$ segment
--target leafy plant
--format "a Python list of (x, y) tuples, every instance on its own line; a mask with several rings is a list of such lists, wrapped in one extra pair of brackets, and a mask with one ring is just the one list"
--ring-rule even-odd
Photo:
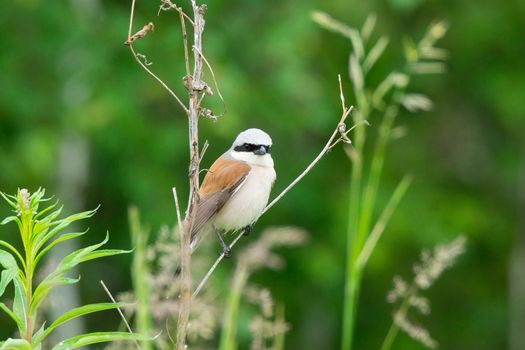
[[(408, 112), (427, 111), (433, 107), (432, 101), (423, 94), (408, 92), (411, 80), (415, 75), (444, 73), (445, 69), (443, 62), (448, 56), (448, 52), (435, 46), (436, 42), (444, 36), (448, 28), (445, 22), (435, 22), (431, 24), (422, 39), (417, 42), (407, 38), (404, 40), (405, 62), (400, 70), (393, 70), (375, 87), (369, 82), (368, 75), (383, 54), (389, 42), (388, 37), (382, 36), (373, 43), (371, 39), (376, 20), (374, 15), (369, 16), (361, 30), (350, 27), (322, 12), (314, 12), (311, 17), (322, 27), (341, 34), (351, 42), (353, 50), (349, 58), (349, 77), (352, 83), (357, 108), (353, 113), (357, 125), (352, 148), (348, 148), (348, 153), (352, 163), (352, 169), (349, 196), (349, 206), (346, 255), (346, 268), (341, 349), (346, 350), (352, 348), (353, 339), (361, 281), (364, 269), (392, 214), (410, 185), (411, 179), (408, 175), (400, 180), (388, 202), (383, 208), (378, 218), (374, 219), (377, 203), (379, 185), (389, 142), (403, 134), (403, 129), (395, 127), (395, 121), (403, 106)], [(367, 128), (362, 122), (378, 118), (378, 132), (368, 170), (364, 159), (367, 136)]]
[[(4, 219), (0, 225), (4, 225), (13, 222), (17, 225), (24, 250), (20, 251), (9, 243), (0, 239), (0, 264), (3, 269), (0, 275), (0, 298), (10, 284), (14, 289), (14, 300), (11, 308), (1, 301), (0, 307), (16, 324), (20, 337), (19, 339), (8, 339), (0, 344), (0, 349), (41, 349), (44, 341), (56, 328), (77, 317), (101, 311), (126, 306), (122, 303), (99, 303), (80, 306), (64, 313), (46, 327), (45, 321), (38, 325), (38, 314), (43, 302), (52, 290), (59, 286), (76, 283), (80, 279), (65, 276), (67, 272), (82, 262), (129, 252), (125, 250), (111, 249), (98, 249), (108, 241), (108, 236), (101, 242), (72, 252), (63, 258), (54, 270), (37, 283), (34, 278), (37, 268), (45, 255), (58, 244), (81, 236), (87, 232), (62, 233), (74, 222), (88, 218), (94, 215), (97, 209), (78, 213), (59, 219), (63, 207), (57, 209), (58, 201), (41, 210), (40, 205), (50, 199), (44, 198), (45, 190), (39, 189), (31, 195), (26, 189), (21, 189), (14, 195), (0, 194), (14, 210), (15, 214)], [(78, 348), (89, 344), (119, 340), (130, 340), (145, 339), (146, 337), (136, 334), (117, 332), (95, 332), (81, 335), (62, 341), (54, 346), (53, 350)]]

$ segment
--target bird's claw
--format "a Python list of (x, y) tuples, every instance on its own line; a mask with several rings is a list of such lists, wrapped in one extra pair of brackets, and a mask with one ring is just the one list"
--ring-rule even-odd
[(253, 226), (254, 225), (247, 225), (249, 226), (245, 226), (242, 230), (243, 230), (243, 234), (244, 236), (248, 236), (252, 230)]
[(223, 248), (222, 253), (222, 255), (226, 258), (230, 258), (231, 256), (231, 249), (230, 247), (225, 245)]

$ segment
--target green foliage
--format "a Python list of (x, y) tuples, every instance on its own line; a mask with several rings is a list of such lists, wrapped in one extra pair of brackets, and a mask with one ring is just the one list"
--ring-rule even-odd
[[(462, 263), (433, 288), (430, 326), (444, 349), (500, 350), (509, 347), (508, 334), (514, 328), (520, 333), (524, 326), (512, 326), (510, 314), (520, 310), (510, 301), (509, 257), (523, 231), (517, 206), (518, 174), (522, 173), (525, 126), (525, 85), (523, 25), (524, 1), (372, 1), (281, 0), (269, 3), (250, 0), (207, 1), (204, 53), (213, 68), (229, 110), (218, 122), (202, 121), (201, 136), (211, 144), (202, 161), (203, 169), (230, 146), (233, 137), (245, 127), (261, 127), (270, 133), (274, 141), (274, 156), (277, 175), (274, 194), (284, 187), (316, 154), (340, 113), (336, 76), (342, 74), (348, 104), (353, 104), (347, 70), (350, 47), (347, 38), (322, 30), (308, 18), (311, 11), (320, 8), (351, 27), (360, 27), (369, 13), (379, 13), (374, 32), (368, 38), (367, 52), (384, 33), (390, 38), (388, 45), (365, 78), (365, 85), (376, 87), (402, 59), (402, 36), (421, 37), (432, 18), (446, 19), (451, 25), (442, 45), (449, 50), (448, 74), (415, 78), (413, 91), (423, 91), (434, 99), (433, 111), (397, 118), (395, 135), (405, 132), (405, 137), (390, 144), (381, 178), (374, 220), (406, 171), (415, 176), (368, 262), (357, 313), (355, 349), (378, 349), (390, 322), (391, 306), (383, 300), (393, 274), (408, 270), (421, 247), (452, 239), (456, 232), (468, 232), (470, 244)], [(61, 201), (70, 210), (76, 206), (94, 209), (100, 202), (106, 210), (89, 220), (90, 233), (72, 241), (100, 242), (109, 227), (114, 247), (133, 247), (125, 231), (129, 203), (140, 206), (142, 220), (152, 226), (150, 241), (158, 242), (159, 226), (176, 222), (170, 189), (176, 185), (184, 198), (187, 180), (187, 133), (184, 116), (161, 87), (139, 68), (124, 45), (129, 21), (129, 3), (120, 1), (15, 1), (2, 2), (0, 65), (2, 69), (0, 95), (0, 187), (12, 194), (21, 183), (30, 188), (44, 186), (49, 193), (60, 193)], [(284, 252), (288, 268), (278, 274), (261, 270), (251, 278), (254, 283), (270, 287), (275, 299), (286, 304), (286, 319), (293, 326), (286, 336), (286, 349), (337, 349), (341, 336), (342, 294), (350, 164), (341, 148), (333, 150), (294, 191), (260, 221), (260, 225), (299, 225), (312, 234), (308, 247)], [(181, 94), (185, 92), (180, 80), (184, 75), (183, 51), (176, 13), (156, 13), (160, 2), (137, 1), (135, 29), (153, 20), (157, 29), (135, 47), (153, 63), (152, 68)], [(131, 253), (104, 264), (104, 260), (80, 265), (80, 302), (104, 301), (103, 291), (98, 287), (99, 263), (114, 293), (130, 289)], [(89, 167), (85, 185), (75, 187), (75, 196), (69, 195), (57, 175), (63, 166), (60, 149), (71, 133), (83, 139), (89, 148)], [(210, 282), (216, 297), (227, 295), (232, 261), (225, 261)], [(85, 330), (93, 333), (102, 323), (115, 330), (120, 320), (102, 313), (86, 317)], [(239, 316), (239, 349), (248, 348), (250, 340), (245, 321), (250, 307), (242, 303)], [(14, 338), (15, 322), (0, 310), (0, 339)], [(392, 349), (420, 350), (420, 346), (400, 333)], [(15, 230), (0, 230), (0, 238), (19, 248)], [(367, 141), (374, 142), (380, 120), (371, 118)], [(259, 234), (257, 230), (240, 244), (246, 244)], [(218, 255), (214, 246), (209, 251), (210, 260)], [(55, 331), (69, 329), (73, 324), (67, 322)], [(218, 98), (214, 111), (223, 110)], [(12, 295), (12, 283), (5, 293)]]
[[(374, 65), (383, 54), (388, 44), (388, 37), (382, 36), (374, 43), (370, 43), (370, 38), (376, 22), (376, 16), (369, 16), (361, 30), (351, 28), (323, 13), (317, 11), (312, 17), (321, 26), (341, 34), (349, 39), (353, 49), (349, 61), (349, 76), (352, 83), (356, 104), (355, 119), (356, 123), (377, 118), (375, 114), (379, 114), (378, 134), (373, 147), (369, 170), (365, 173), (365, 166), (369, 161), (365, 158), (366, 126), (360, 123), (356, 127), (354, 147), (347, 152), (353, 164), (352, 169), (349, 196), (350, 205), (348, 216), (346, 272), (341, 349), (346, 350), (352, 349), (356, 313), (363, 270), (392, 213), (405, 193), (410, 183), (407, 178), (401, 180), (396, 190), (372, 227), (373, 219), (387, 146), (394, 137), (393, 132), (396, 117), (402, 105), (409, 111), (429, 110), (433, 104), (425, 95), (406, 93), (412, 76), (419, 74), (441, 73), (444, 69), (441, 61), (447, 57), (446, 51), (434, 47), (436, 41), (442, 38), (448, 29), (444, 22), (433, 23), (420, 41), (414, 43), (409, 39), (404, 40), (405, 64), (401, 71), (393, 70), (375, 87), (369, 86), (366, 79)], [(363, 178), (363, 172), (369, 176)]]
[[(45, 321), (38, 329), (36, 324), (39, 310), (49, 293), (58, 286), (76, 283), (80, 278), (67, 278), (66, 273), (82, 262), (130, 252), (125, 250), (111, 249), (98, 249), (108, 241), (108, 234), (102, 242), (74, 251), (62, 259), (56, 268), (35, 285), (34, 277), (41, 260), (53, 247), (60, 243), (80, 236), (85, 233), (63, 233), (72, 223), (89, 218), (95, 214), (97, 209), (74, 214), (62, 219), (58, 219), (63, 208), (56, 209), (57, 203), (40, 210), (40, 205), (49, 200), (44, 198), (45, 191), (41, 188), (31, 194), (25, 189), (20, 189), (16, 195), (0, 193), (16, 214), (3, 219), (2, 225), (13, 222), (17, 224), (24, 251), (19, 251), (6, 241), (0, 239), (0, 245), (8, 250), (0, 250), (0, 264), (3, 268), (0, 277), (0, 298), (10, 283), (14, 289), (14, 301), (11, 309), (1, 302), (0, 308), (16, 323), (21, 339), (9, 339), (2, 343), (1, 349), (40, 349), (45, 339), (59, 326), (75, 318), (97, 312), (126, 306), (125, 304), (103, 303), (84, 305), (65, 312), (47, 327)], [(125, 340), (146, 339), (143, 337), (127, 333), (108, 332), (84, 334), (61, 342), (52, 349), (73, 349), (84, 345), (115, 340)]]

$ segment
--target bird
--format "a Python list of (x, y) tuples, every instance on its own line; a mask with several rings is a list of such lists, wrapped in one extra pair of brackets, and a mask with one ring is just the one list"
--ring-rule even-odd
[(262, 213), (268, 202), (271, 190), (276, 178), (273, 159), (271, 155), (272, 139), (266, 132), (256, 128), (250, 128), (239, 133), (230, 148), (216, 160), (208, 170), (199, 189), (193, 222), (190, 229), (191, 235), (190, 245), (192, 254), (206, 234), (212, 231), (216, 234), (221, 245), (223, 255), (229, 257), (231, 253), (229, 246), (223, 240), (222, 233), (226, 232), (243, 230), (244, 235), (251, 231), (252, 226)]

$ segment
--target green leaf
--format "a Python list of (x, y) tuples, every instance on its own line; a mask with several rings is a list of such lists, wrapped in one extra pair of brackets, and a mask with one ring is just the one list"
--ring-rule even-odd
[(92, 344), (106, 342), (117, 341), (121, 340), (134, 341), (142, 341), (153, 340), (153, 338), (144, 335), (122, 332), (97, 332), (80, 335), (61, 342), (51, 349), (54, 350), (69, 350)]
[(12, 245), (5, 241), (1, 240), (0, 241), (0, 246), (3, 246), (7, 248), (13, 253), (14, 253), (24, 267), (25, 267), (25, 262), (24, 260), (18, 251)]
[[(58, 205), (59, 201), (57, 200), (56, 202), (50, 205), (46, 208), (36, 214), (34, 217), (35, 220), (43, 216), (48, 212), (53, 209)], [(47, 218), (51, 215), (49, 215), (45, 218)], [(62, 207), (58, 209), (61, 210), (62, 208)]]
[(43, 337), (42, 336), (45, 330), (45, 326), (46, 322), (44, 321), (40, 328), (33, 334), (32, 341), (32, 345), (34, 349), (40, 348), (41, 347), (41, 343), (43, 339)]
[(19, 330), (23, 328), (23, 325), (21, 320), (3, 303), (0, 303), (0, 309), (2, 309), (7, 315), (11, 317), (15, 323), (16, 323)]
[(44, 279), (36, 289), (33, 295), (33, 300), (31, 304), (31, 312), (34, 312), (51, 290), (57, 286), (65, 284), (70, 284), (79, 281), (62, 277), (65, 273), (77, 265), (83, 262), (103, 257), (126, 253), (131, 251), (114, 249), (96, 250), (108, 241), (109, 237), (108, 233), (102, 242), (75, 251), (66, 256), (58, 265), (56, 269)]
[(18, 276), (13, 279), (15, 294), (13, 305), (13, 312), (16, 317), (21, 322), (17, 323), (20, 333), (24, 333), (27, 327), (26, 322), (26, 318), (25, 318), (27, 310), (28, 310), (28, 306), (26, 302), (25, 287)]
[(50, 274), (51, 277), (55, 276), (60, 275), (74, 267), (80, 263), (90, 260), (106, 256), (125, 253), (129, 251), (119, 250), (104, 250), (93, 252), (97, 249), (103, 245), (108, 242), (109, 237), (107, 233), (105, 239), (101, 242), (75, 251), (64, 257), (57, 267), (55, 271)]
[(17, 208), (16, 201), (16, 197), (9, 195), (6, 194), (2, 192), (0, 192), (0, 194), (6, 201), (11, 206), (15, 209)]
[(6, 217), (1, 223), (0, 221), (0, 225), (5, 225), (10, 222), (15, 221), (15, 222), (20, 223), (20, 221), (18, 217), (16, 216), (8, 216), (10, 217)]
[[(59, 208), (46, 216), (42, 219), (39, 219), (38, 222), (50, 224), (57, 224), (60, 222), (58, 221), (57, 221), (53, 223), (53, 220), (57, 218), (61, 213), (63, 209), (63, 206), (60, 206)], [(42, 216), (48, 211), (52, 209), (58, 205), (58, 201), (56, 203), (52, 205), (35, 215), (35, 220), (40, 217)]]
[[(35, 242), (35, 246), (37, 251), (48, 241), (53, 237), (62, 231), (74, 222), (88, 218), (94, 215), (98, 209), (98, 207), (93, 210), (83, 212), (74, 214), (69, 216), (65, 218), (54, 222), (48, 223), (49, 226), (56, 225), (53, 229), (46, 233), (41, 235), (37, 236)], [(46, 220), (43, 218), (42, 222)]]
[(31, 344), (26, 341), (27, 340), (21, 339), (14, 339), (10, 338), (5, 341), (5, 342), (1, 343), (0, 348), (0, 350), (32, 350)]
[(77, 283), (80, 279), (80, 277), (75, 279), (71, 278), (64, 277), (61, 275), (57, 275), (52, 277), (48, 276), (43, 282), (38, 285), (34, 292), (30, 307), (30, 312), (32, 313), (36, 312), (38, 308), (45, 298), (54, 288), (58, 286), (72, 284)]
[(35, 264), (39, 264), (38, 263), (43, 256), (52, 248), (57, 244), (61, 242), (67, 241), (67, 240), (79, 237), (83, 235), (87, 232), (88, 232), (88, 228), (86, 231), (80, 232), (70, 233), (64, 234), (60, 236), (46, 246), (43, 250), (39, 252), (35, 259)]
[(99, 303), (95, 304), (91, 304), (78, 307), (68, 311), (63, 314), (52, 323), (43, 333), (40, 338), (36, 339), (39, 343), (44, 339), (57, 327), (77, 317), (105, 310), (113, 309), (121, 307), (129, 306), (131, 304), (125, 303)]
[(383, 36), (378, 39), (378, 40), (367, 55), (363, 63), (363, 71), (366, 73), (370, 71), (370, 70), (381, 56), (383, 53), (388, 44), (389, 40), (387, 36)]
[(88, 254), (84, 257), (82, 258), (81, 262), (83, 262), (96, 259), (103, 257), (112, 256), (114, 255), (125, 254), (132, 252), (133, 250), (108, 249), (107, 249), (103, 249), (105, 250), (97, 250), (92, 252)]
[(17, 276), (19, 269), (16, 261), (14, 257), (8, 252), (0, 249), (0, 265), (4, 267), (4, 269), (0, 275), (0, 296), (2, 296), (8, 284)]

